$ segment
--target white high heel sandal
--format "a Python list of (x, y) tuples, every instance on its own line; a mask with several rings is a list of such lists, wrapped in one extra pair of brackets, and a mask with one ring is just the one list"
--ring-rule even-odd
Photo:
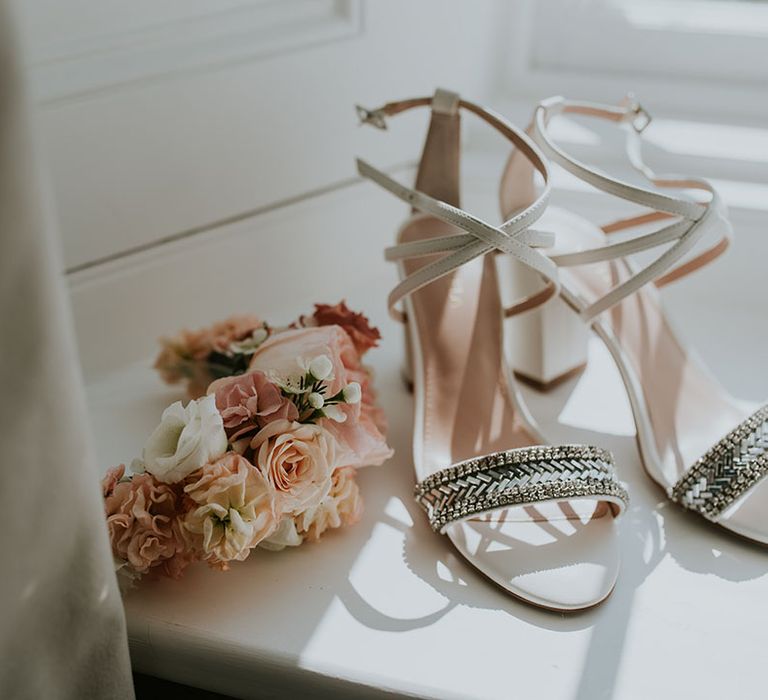
[[(511, 363), (519, 375), (546, 389), (585, 364), (586, 328), (590, 328), (604, 341), (622, 376), (634, 414), (642, 460), (648, 474), (673, 501), (746, 538), (768, 544), (768, 406), (757, 410), (730, 397), (704, 367), (688, 354), (671, 329), (662, 309), (658, 288), (683, 277), (717, 258), (728, 246), (732, 234), (725, 208), (713, 187), (703, 179), (656, 174), (641, 160), (640, 135), (651, 119), (639, 105), (627, 100), (617, 106), (570, 101), (557, 96), (539, 104), (528, 132), (551, 161), (599, 190), (642, 207), (639, 213), (600, 228), (573, 213), (550, 207), (537, 225), (556, 234), (557, 246), (546, 253), (560, 270), (561, 299), (523, 319), (532, 344), (513, 344)], [(574, 159), (552, 140), (548, 129), (550, 120), (560, 114), (575, 114), (608, 120), (626, 127), (629, 162), (656, 188), (647, 190), (608, 176)], [(522, 154), (513, 153), (504, 172), (501, 194), (502, 213), (510, 212), (534, 200), (533, 170)], [(530, 273), (516, 270), (509, 285), (516, 294), (536, 284)], [(627, 256), (665, 246), (652, 263), (640, 267)], [(717, 235), (715, 244), (694, 255), (694, 249), (709, 233)], [(612, 242), (613, 233), (637, 230), (636, 236)], [(689, 192), (705, 193), (703, 198), (694, 198)], [(659, 190), (678, 190), (674, 195)]]
[(364, 161), (358, 161), (358, 171), (411, 206), (412, 214), (400, 228), (396, 245), (385, 252), (389, 260), (397, 261), (401, 279), (388, 298), (392, 317), (405, 322), (416, 406), (413, 456), (417, 482), (415, 493), (434, 530), (445, 534), (470, 563), (513, 595), (539, 606), (564, 612), (590, 607), (604, 600), (614, 588), (619, 569), (619, 553), (615, 519), (625, 508), (628, 494), (615, 475), (611, 456), (601, 448), (575, 445), (547, 447), (519, 403), (503, 358), (502, 339), (503, 316), (494, 258), (501, 251), (537, 272), (538, 288), (508, 311), (513, 315), (543, 303), (557, 292), (556, 268), (535, 246), (552, 244), (552, 236), (532, 228), (547, 206), (548, 189), (497, 228), (459, 209), (459, 158), (460, 108), (476, 114), (508, 139), (548, 182), (548, 171), (539, 152), (531, 140), (500, 117), (449, 92), (438, 90), (434, 96), (394, 102), (375, 110), (358, 109), (362, 122), (384, 128), (385, 118), (416, 107), (431, 107), (431, 120), (414, 190), (406, 187)]

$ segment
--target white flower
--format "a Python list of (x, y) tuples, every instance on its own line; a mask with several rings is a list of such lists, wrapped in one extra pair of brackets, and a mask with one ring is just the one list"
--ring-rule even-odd
[(301, 545), (303, 541), (303, 537), (298, 533), (294, 518), (290, 516), (284, 516), (280, 522), (276, 531), (269, 537), (259, 543), (259, 546), (272, 551), (278, 551), (287, 547), (291, 547)]
[(319, 392), (313, 392), (308, 395), (307, 399), (311, 407), (315, 409), (319, 409), (323, 407), (324, 403), (324, 398)]
[(266, 374), (269, 380), (285, 392), (289, 394), (298, 395), (306, 393), (309, 389), (302, 386), (303, 375), (280, 376), (276, 371), (268, 370)]
[(308, 368), (309, 372), (316, 380), (321, 381), (329, 378), (333, 370), (333, 365), (329, 357), (325, 355), (320, 355), (311, 361)]
[(251, 335), (243, 340), (230, 343), (229, 347), (229, 351), (236, 354), (252, 355), (258, 348), (269, 336), (268, 330), (262, 326), (255, 329)]
[(216, 407), (214, 395), (209, 395), (190, 403), (184, 408), (180, 402), (174, 403), (163, 412), (160, 423), (147, 440), (142, 456), (145, 470), (162, 482), (169, 483), (178, 482), (194, 471), (222, 456), (227, 450), (227, 438), (223, 427), (222, 418)]
[(336, 422), (341, 423), (345, 422), (347, 418), (346, 413), (337, 405), (328, 405), (323, 407), (323, 411), (326, 417)]
[(361, 385), (357, 382), (350, 382), (343, 390), (343, 398), (346, 403), (353, 404), (360, 402), (361, 398)]

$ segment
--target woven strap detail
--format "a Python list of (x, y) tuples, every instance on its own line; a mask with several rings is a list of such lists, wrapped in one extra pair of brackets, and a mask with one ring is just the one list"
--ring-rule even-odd
[(768, 474), (768, 405), (759, 410), (723, 438), (692, 466), (671, 489), (670, 496), (674, 501), (712, 521), (716, 521), (724, 511), (749, 489)]
[(506, 507), (583, 497), (596, 497), (610, 503), (617, 516), (627, 507), (629, 498), (626, 489), (617, 479), (611, 454), (602, 448), (574, 445), (554, 447), (544, 446), (514, 449), (468, 460), (437, 472), (417, 484), (415, 491), (416, 500), (426, 512), (433, 530), (441, 533), (453, 522)]

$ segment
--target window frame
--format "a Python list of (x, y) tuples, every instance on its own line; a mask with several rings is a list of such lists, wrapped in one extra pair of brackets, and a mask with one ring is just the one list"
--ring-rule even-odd
[[(751, 125), (764, 125), (768, 119), (768, 4), (737, 0), (552, 0), (543, 2), (523, 0), (512, 19), (515, 33), (508, 51), (504, 93), (509, 97), (540, 97), (565, 92), (586, 99), (617, 100), (629, 90), (670, 116)], [(700, 6), (708, 10), (685, 23), (686, 13)], [(727, 10), (735, 15), (730, 22), (717, 22), (718, 13)], [(720, 43), (718, 51), (708, 50), (715, 36)], [(748, 27), (748, 12), (756, 20)]]

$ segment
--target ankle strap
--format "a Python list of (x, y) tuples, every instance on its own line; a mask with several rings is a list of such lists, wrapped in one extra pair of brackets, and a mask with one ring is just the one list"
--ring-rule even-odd
[(555, 295), (559, 290), (557, 264), (534, 248), (553, 245), (553, 234), (529, 228), (543, 215), (550, 193), (548, 168), (536, 145), (525, 135), (500, 116), (473, 103), (460, 98), (454, 93), (438, 90), (433, 98), (422, 97), (393, 102), (373, 110), (356, 107), (362, 123), (386, 129), (386, 118), (417, 107), (430, 107), (439, 113), (453, 113), (462, 108), (480, 117), (513, 143), (543, 177), (545, 183), (542, 193), (529, 205), (498, 227), (492, 225), (455, 206), (403, 185), (360, 158), (356, 161), (359, 174), (373, 181), (419, 211), (462, 229), (466, 234), (442, 236), (428, 240), (396, 245), (386, 250), (387, 260), (400, 260), (443, 253), (442, 257), (422, 267), (401, 281), (389, 294), (388, 303), (391, 316), (401, 322), (406, 316), (397, 306), (402, 299), (477, 257), (494, 251), (508, 254), (540, 273), (545, 281), (543, 289), (519, 301), (504, 313), (511, 315), (536, 307)]
[[(581, 309), (581, 316), (588, 322), (652, 281), (660, 287), (681, 278), (712, 261), (728, 248), (732, 233), (725, 208), (716, 191), (707, 180), (673, 175), (658, 175), (642, 160), (641, 135), (651, 121), (650, 115), (633, 99), (627, 98), (615, 106), (565, 100), (560, 96), (543, 101), (537, 107), (531, 127), (532, 137), (550, 159), (578, 178), (606, 193), (652, 209), (652, 213), (620, 220), (603, 227), (604, 233), (623, 231), (656, 221), (675, 219), (674, 223), (653, 232), (619, 243), (571, 254), (553, 255), (552, 259), (560, 266), (573, 266), (614, 259), (667, 244), (672, 244), (653, 261), (599, 299)], [(626, 148), (629, 160), (633, 167), (658, 188), (705, 191), (709, 201), (702, 202), (672, 196), (637, 186), (603, 174), (573, 158), (552, 141), (547, 129), (552, 117), (562, 114), (575, 114), (604, 119), (621, 125), (628, 124)], [(719, 235), (719, 242), (684, 262), (680, 262), (711, 229)]]
[[(601, 118), (620, 125), (631, 124), (629, 143), (637, 143), (642, 132), (651, 122), (651, 117), (638, 103), (626, 98), (617, 106), (567, 100), (561, 97), (553, 97), (541, 102), (536, 109), (532, 125), (532, 137), (548, 158), (578, 178), (607, 193), (660, 211), (694, 220), (700, 218), (702, 211), (699, 204), (632, 185), (604, 174), (574, 159), (552, 141), (548, 129), (549, 123), (553, 117), (565, 114), (577, 114), (594, 118)], [(658, 184), (651, 171), (642, 161), (639, 145), (631, 149), (628, 147), (628, 153), (633, 166), (656, 185), (660, 187), (677, 187), (677, 184)]]

